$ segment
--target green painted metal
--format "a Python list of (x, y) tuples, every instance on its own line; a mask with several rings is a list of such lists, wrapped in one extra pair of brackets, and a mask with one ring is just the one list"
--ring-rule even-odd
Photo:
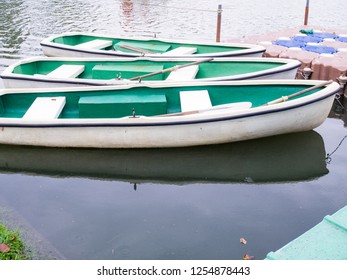
[(275, 252), (269, 252), (266, 258), (268, 260), (347, 260), (347, 205), (334, 214), (326, 216), (321, 222), (297, 238)]

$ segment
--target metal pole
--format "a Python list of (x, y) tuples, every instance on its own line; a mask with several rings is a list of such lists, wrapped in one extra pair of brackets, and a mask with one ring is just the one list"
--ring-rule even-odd
[(222, 9), (222, 5), (220, 4), (218, 5), (217, 16), (217, 27), (216, 38), (216, 42), (220, 42), (220, 37), (221, 27), (221, 23)]
[(305, 15), (304, 21), (304, 25), (307, 25), (308, 23), (309, 8), (309, 0), (306, 0)]

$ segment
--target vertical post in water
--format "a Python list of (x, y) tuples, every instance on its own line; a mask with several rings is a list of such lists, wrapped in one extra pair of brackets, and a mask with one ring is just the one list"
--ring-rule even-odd
[(304, 21), (304, 25), (307, 25), (308, 23), (309, 8), (309, 0), (306, 0), (305, 15)]
[(220, 37), (221, 27), (221, 23), (222, 9), (222, 5), (220, 4), (218, 5), (217, 16), (217, 27), (216, 38), (216, 42), (220, 42)]

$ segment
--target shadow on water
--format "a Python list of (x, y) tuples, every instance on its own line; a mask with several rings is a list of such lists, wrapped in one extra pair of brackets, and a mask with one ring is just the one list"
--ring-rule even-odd
[(219, 145), (184, 148), (166, 149), (76, 149), (47, 148), (0, 145), (0, 172), (17, 172), (51, 176), (70, 177), (83, 177), (123, 181), (129, 181), (133, 183), (151, 182), (156, 183), (168, 183), (180, 185), (192, 183), (252, 183), (302, 181), (308, 180), (322, 176), (328, 173), (325, 160), (326, 154), (322, 137), (316, 131), (284, 135), (242, 142)]

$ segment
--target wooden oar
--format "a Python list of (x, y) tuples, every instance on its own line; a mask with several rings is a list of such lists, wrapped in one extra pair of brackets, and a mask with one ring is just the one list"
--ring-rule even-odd
[(154, 72), (147, 74), (134, 77), (129, 80), (133, 81), (136, 80), (140, 80), (144, 78), (150, 77), (152, 76), (161, 74), (174, 71), (182, 68), (187, 67), (194, 65), (200, 64), (206, 62), (212, 61), (213, 59), (214, 58), (209, 58), (207, 59), (201, 60), (186, 64), (182, 65), (177, 65), (173, 67), (165, 69), (160, 71)]
[(265, 106), (279, 103), (287, 101), (289, 99), (305, 93), (313, 90), (327, 85), (332, 83), (333, 81), (334, 80), (330, 80), (322, 83), (308, 88), (292, 94), (287, 96), (282, 96), (282, 97), (266, 103), (261, 106)]
[(242, 110), (249, 109), (252, 107), (252, 103), (250, 102), (238, 102), (234, 103), (231, 103), (213, 106), (213, 107), (205, 109), (201, 109), (188, 111), (175, 113), (159, 115), (154, 116), (156, 117), (162, 117), (181, 116), (209, 112), (220, 110), (231, 109), (238, 110)]
[(155, 53), (148, 50), (146, 50), (139, 48), (127, 45), (120, 45), (120, 47), (126, 49), (130, 50), (143, 54), (155, 54)]

